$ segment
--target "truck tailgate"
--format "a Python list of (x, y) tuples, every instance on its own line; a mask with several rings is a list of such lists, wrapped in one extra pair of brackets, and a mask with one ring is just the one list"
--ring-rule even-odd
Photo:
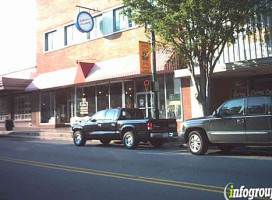
[(167, 132), (177, 132), (177, 126), (176, 119), (152, 119), (151, 122), (153, 123), (153, 127), (152, 132), (160, 132), (158, 133)]

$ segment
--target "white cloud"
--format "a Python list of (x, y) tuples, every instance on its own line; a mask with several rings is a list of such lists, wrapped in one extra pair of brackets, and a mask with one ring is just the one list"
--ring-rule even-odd
[(36, 0), (14, 0), (12, 1), (2, 1), (0, 4), (0, 20), (1, 24), (0, 35), (0, 74), (2, 74), (20, 69), (32, 67), (36, 66), (36, 41), (35, 37), (36, 29)]

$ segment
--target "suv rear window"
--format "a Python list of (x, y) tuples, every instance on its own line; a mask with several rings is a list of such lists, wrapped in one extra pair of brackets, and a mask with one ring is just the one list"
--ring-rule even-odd
[(248, 113), (249, 115), (253, 115), (266, 114), (266, 110), (267, 98), (265, 97), (252, 97), (254, 98), (249, 98), (248, 101)]

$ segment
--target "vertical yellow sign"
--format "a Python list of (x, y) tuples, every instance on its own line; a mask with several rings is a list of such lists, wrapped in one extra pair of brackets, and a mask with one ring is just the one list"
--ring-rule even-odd
[(139, 48), (140, 64), (140, 73), (143, 74), (151, 74), (151, 47), (150, 43), (145, 42), (141, 42), (140, 40), (139, 44)]

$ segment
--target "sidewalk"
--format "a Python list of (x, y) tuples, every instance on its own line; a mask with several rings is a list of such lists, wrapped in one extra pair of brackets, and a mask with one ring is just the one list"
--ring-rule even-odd
[(17, 137), (34, 139), (38, 139), (57, 140), (67, 140), (72, 141), (72, 136), (70, 132), (70, 128), (25, 128), (21, 128), (23, 127), (18, 128), (14, 127), (15, 128), (11, 131), (7, 131), (3, 128), (0, 128), (0, 138), (1, 136), (6, 137)]

